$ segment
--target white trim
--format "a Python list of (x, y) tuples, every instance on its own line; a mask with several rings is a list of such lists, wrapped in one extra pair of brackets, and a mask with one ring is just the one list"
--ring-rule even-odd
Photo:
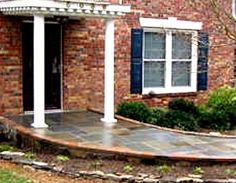
[(172, 73), (172, 62), (171, 60), (172, 56), (172, 52), (167, 50), (172, 50), (172, 33), (171, 31), (167, 31), (166, 34), (166, 51), (165, 49), (166, 55), (166, 59), (165, 76), (165, 86), (164, 90), (169, 90), (167, 89), (171, 88), (171, 84), (172, 78), (171, 79)]
[(90, 0), (89, 2), (85, 1), (64, 1), (42, 0), (13, 0), (11, 1), (0, 1), (0, 10), (3, 14), (10, 15), (27, 15), (42, 14), (46, 16), (56, 15), (59, 16), (78, 16), (101, 17), (115, 17), (120, 16), (131, 11), (131, 5), (125, 5), (105, 3), (94, 1), (93, 4)]
[(143, 90), (142, 94), (161, 94), (176, 93), (184, 93), (195, 92), (197, 91), (190, 87), (173, 87), (168, 89), (164, 88), (143, 88)]
[[(45, 24), (61, 24), (59, 22), (55, 21), (50, 21), (52, 20), (49, 21), (45, 20)], [(33, 24), (35, 22), (32, 20), (22, 20), (22, 23), (29, 23)]]
[[(66, 112), (64, 110), (60, 109), (52, 109), (48, 110), (45, 110), (45, 114), (57, 113), (61, 113)], [(25, 111), (24, 110), (23, 115), (33, 115), (34, 113), (34, 111)]]
[(197, 75), (198, 67), (197, 69), (198, 65), (198, 41), (195, 40), (198, 38), (198, 34), (196, 30), (195, 32), (192, 33), (192, 58), (191, 67), (192, 65), (191, 72), (191, 85), (192, 85), (191, 87), (193, 91), (197, 91)]
[(236, 0), (232, 0), (232, 14), (234, 19), (236, 19)]
[(145, 36), (143, 36), (143, 66), (142, 70), (143, 70), (142, 74), (142, 78), (143, 82), (142, 87), (143, 94), (147, 94), (152, 93), (156, 94), (175, 93), (179, 93), (196, 92), (197, 90), (197, 53), (198, 45), (196, 41), (195, 40), (198, 34), (197, 31), (186, 31), (180, 30), (180, 32), (183, 32), (188, 33), (192, 35), (192, 49), (191, 60), (185, 60), (191, 62), (191, 77), (190, 75), (191, 80), (190, 82), (191, 86), (180, 86), (182, 87), (171, 86), (172, 80), (172, 62), (174, 61), (172, 58), (172, 33), (176, 31), (177, 30), (170, 30), (170, 29), (163, 32), (163, 30), (158, 29), (154, 29), (146, 28), (148, 29), (144, 29), (144, 33), (142, 34), (145, 34), (145, 32), (160, 32), (165, 33), (166, 37), (166, 58), (164, 59), (166, 64), (165, 65), (165, 87), (144, 87), (144, 62), (148, 59), (144, 59), (145, 41)]
[(144, 18), (142, 17), (139, 19), (141, 27), (159, 28), (168, 29), (174, 29), (191, 30), (201, 30), (202, 28), (202, 22), (186, 21), (181, 20), (177, 20), (177, 18), (173, 17), (171, 17), (167, 19), (163, 19), (149, 18)]

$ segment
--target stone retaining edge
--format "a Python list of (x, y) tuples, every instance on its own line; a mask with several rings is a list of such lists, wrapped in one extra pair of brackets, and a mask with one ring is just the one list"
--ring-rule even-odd
[(0, 159), (10, 161), (13, 163), (18, 164), (24, 166), (29, 166), (33, 168), (43, 170), (50, 171), (56, 173), (65, 175), (69, 177), (76, 178), (97, 179), (107, 180), (111, 180), (117, 182), (122, 182), (126, 183), (127, 182), (137, 183), (189, 183), (236, 183), (236, 179), (208, 179), (187, 177), (176, 177), (178, 178), (172, 177), (157, 177), (152, 175), (142, 174), (138, 175), (140, 176), (135, 176), (126, 174), (122, 174), (118, 173), (114, 174), (109, 173), (105, 173), (101, 171), (83, 171), (81, 170), (77, 172), (79, 173), (73, 173), (65, 171), (61, 168), (54, 165), (50, 165), (46, 163), (38, 161), (31, 160), (19, 158), (19, 157), (8, 155), (1, 155), (0, 153)]

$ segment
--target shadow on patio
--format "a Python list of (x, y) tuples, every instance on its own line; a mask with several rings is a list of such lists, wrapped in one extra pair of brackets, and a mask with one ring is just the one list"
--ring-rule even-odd
[(9, 128), (16, 131), (20, 134), (25, 135), (33, 139), (46, 141), (49, 143), (67, 147), (73, 149), (83, 150), (92, 152), (105, 153), (116, 155), (124, 155), (133, 157), (148, 158), (165, 158), (179, 160), (186, 160), (193, 161), (197, 160), (224, 161), (236, 161), (236, 138), (233, 137), (229, 138), (203, 136), (184, 134), (163, 130), (143, 124), (130, 122), (120, 119), (118, 121), (114, 126), (110, 127), (101, 122), (102, 115), (101, 114), (89, 111), (80, 111), (78, 112), (71, 112), (46, 114), (46, 122), (49, 126), (49, 129), (37, 129), (31, 128), (30, 124), (32, 123), (33, 117), (32, 115), (11, 116), (7, 118), (1, 117), (0, 122)]

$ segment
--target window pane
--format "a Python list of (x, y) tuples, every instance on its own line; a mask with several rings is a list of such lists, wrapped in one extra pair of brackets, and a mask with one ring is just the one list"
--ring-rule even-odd
[(144, 62), (144, 87), (164, 87), (165, 85), (165, 62)]
[(165, 59), (165, 34), (161, 33), (147, 32), (145, 32), (145, 43), (144, 58), (147, 59)]
[(191, 84), (191, 62), (172, 62), (172, 86), (190, 86)]
[(190, 34), (179, 33), (176, 33), (172, 34), (172, 59), (191, 59), (192, 45), (192, 40), (191, 42), (192, 35)]

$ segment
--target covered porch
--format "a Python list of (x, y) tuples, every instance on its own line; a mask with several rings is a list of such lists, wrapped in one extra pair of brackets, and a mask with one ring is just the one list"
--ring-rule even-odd
[[(114, 45), (115, 19), (130, 11), (130, 6), (119, 4), (113, 4), (107, 1), (96, 1), (92, 0), (86, 1), (65, 1), (59, 0), (55, 1), (49, 0), (14, 0), (12, 1), (0, 1), (0, 12), (5, 16), (12, 16), (29, 17), (32, 19), (33, 27), (33, 48), (33, 97), (33, 109), (34, 119), (31, 125), (36, 128), (44, 128), (49, 126), (45, 121), (45, 80), (48, 80), (45, 77), (45, 50), (47, 43), (47, 39), (45, 39), (45, 25), (47, 19), (71, 19), (75, 20), (83, 18), (98, 19), (104, 19), (104, 97), (104, 115), (101, 120), (106, 123), (111, 124), (117, 121), (114, 117)], [(75, 78), (71, 78), (72, 81)]]

